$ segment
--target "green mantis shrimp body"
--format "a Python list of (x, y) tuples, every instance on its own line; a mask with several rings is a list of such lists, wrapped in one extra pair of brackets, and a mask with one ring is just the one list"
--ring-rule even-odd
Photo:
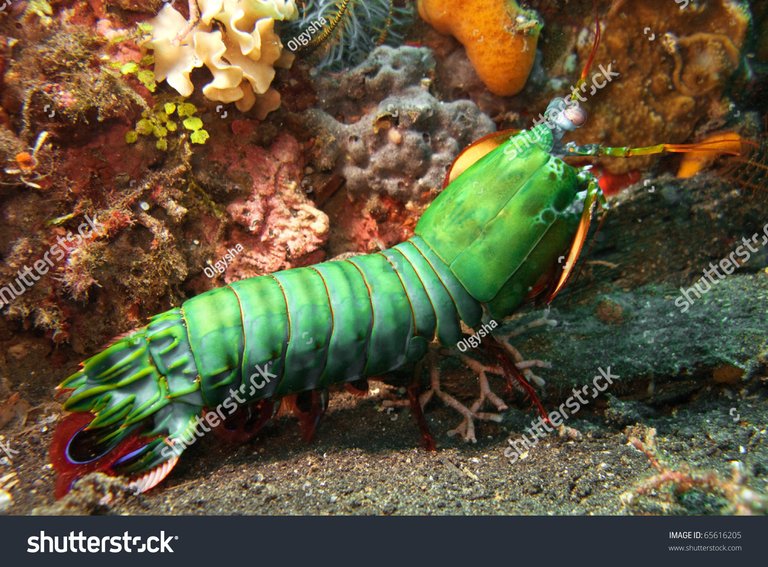
[[(513, 137), (468, 168), (440, 194), (418, 222), (413, 237), (389, 250), (243, 280), (193, 297), (179, 307), (154, 317), (146, 327), (122, 338), (89, 360), (60, 387), (71, 391), (64, 409), (93, 416), (85, 429), (97, 438), (97, 445), (109, 451), (129, 437), (142, 439), (137, 449), (113, 462), (112, 471), (135, 476), (154, 469), (178, 454), (202, 410), (231, 402), (232, 393), (241, 392), (245, 403), (268, 400), (385, 373), (422, 358), (433, 340), (452, 348), (462, 337), (461, 322), (474, 328), (484, 320), (502, 318), (512, 313), (531, 293), (533, 286), (557, 267), (557, 260), (571, 248), (578, 225), (598, 189), (591, 176), (583, 175), (551, 154), (554, 141), (550, 126), (536, 126), (537, 142)], [(88, 461), (70, 454), (71, 439), (64, 454), (71, 466)], [(264, 376), (254, 388), (254, 377)]]
[(420, 219), (415, 232), (423, 238), (447, 266), (466, 291), (476, 300), (482, 303), (492, 318), (503, 318), (511, 314), (525, 299), (534, 285), (552, 266), (560, 255), (569, 248), (582, 215), (588, 193), (597, 191), (593, 178), (583, 175), (550, 153), (553, 144), (552, 135), (545, 124), (534, 129), (541, 141), (532, 144), (530, 133), (521, 133), (484, 157), (460, 176), (433, 202)]

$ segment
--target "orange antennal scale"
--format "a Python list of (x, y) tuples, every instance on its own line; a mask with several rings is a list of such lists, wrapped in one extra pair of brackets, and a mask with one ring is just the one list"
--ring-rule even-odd
[(720, 154), (728, 154), (732, 156), (746, 156), (750, 150), (759, 146), (755, 141), (745, 140), (736, 132), (720, 132), (709, 136), (699, 144), (697, 149), (685, 153), (680, 163), (677, 175), (678, 178), (690, 178), (712, 163)]
[(453, 162), (444, 179), (443, 188), (446, 187), (467, 169), (497, 147), (519, 132), (519, 130), (513, 129), (507, 129), (483, 136), (464, 149)]
[(690, 152), (712, 152), (723, 153), (733, 155), (741, 155), (749, 146), (758, 147), (757, 143), (751, 140), (745, 140), (738, 134), (734, 132), (714, 135), (702, 142), (689, 144), (665, 144), (666, 149), (671, 152), (685, 153)]

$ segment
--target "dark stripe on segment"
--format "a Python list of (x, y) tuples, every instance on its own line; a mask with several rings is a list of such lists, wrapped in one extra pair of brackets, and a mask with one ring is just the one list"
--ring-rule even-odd
[(427, 292), (425, 286), (418, 273), (405, 255), (399, 250), (398, 245), (391, 249), (383, 251), (401, 277), (407, 294), (414, 313), (416, 334), (430, 341), (434, 339), (437, 322), (436, 318), (435, 309)]
[[(430, 343), (434, 338), (436, 320), (433, 307), (417, 275), (405, 257), (399, 252), (384, 251), (380, 253), (387, 259), (400, 280), (411, 310), (412, 318), (412, 329), (406, 353), (407, 362), (415, 362), (421, 359), (426, 353)], [(420, 327), (428, 326), (421, 334)], [(427, 322), (431, 316), (431, 327)]]
[(407, 296), (400, 279), (385, 256), (378, 254), (350, 258), (347, 261), (356, 265), (364, 276), (366, 284), (369, 289), (373, 310), (373, 325), (368, 347), (368, 355), (365, 371), (365, 376), (372, 376), (384, 373), (403, 365), (407, 360), (409, 345), (414, 330), (412, 314)]
[(327, 362), (324, 374), (320, 377), (319, 385), (324, 387), (336, 383), (354, 380), (363, 377), (366, 363), (366, 349), (372, 327), (372, 308), (368, 290), (362, 274), (355, 264), (343, 262), (327, 262), (314, 266), (326, 283), (333, 319), (333, 329), (328, 348)]
[(391, 259), (389, 255), (382, 251), (375, 254), (383, 256), (391, 266), (394, 273), (400, 281), (401, 286), (407, 300), (411, 314), (412, 333), (416, 335), (416, 319), (414, 307), (407, 292), (407, 289), (401, 273), (396, 262)]
[(192, 341), (189, 328), (184, 310), (183, 305), (179, 307), (179, 312), (186, 335), (187, 344), (189, 345), (193, 363), (195, 366), (195, 370), (196, 374), (194, 380), (195, 385), (203, 398), (203, 402), (205, 403), (201, 386), (202, 386), (202, 379), (197, 365), (197, 361), (195, 360), (194, 351), (192, 347)]
[(240, 357), (243, 350), (243, 333), (240, 311), (240, 303), (232, 289), (225, 287), (212, 290), (188, 300), (181, 306), (187, 325), (192, 351), (201, 380), (201, 392), (204, 400), (209, 407), (215, 407), (227, 397), (229, 388), (239, 386), (241, 375), (241, 362)]
[(309, 269), (315, 272), (322, 282), (327, 302), (327, 306), (330, 319), (330, 333), (328, 333), (327, 340), (323, 346), (325, 353), (325, 357), (322, 364), (323, 371), (318, 378), (314, 387), (317, 387), (326, 375), (328, 371), (329, 353), (330, 346), (336, 327), (336, 317), (333, 309), (328, 282), (320, 270), (318, 270), (316, 266), (310, 266)]
[(437, 274), (417, 248), (409, 240), (397, 246), (397, 250), (407, 258), (416, 272), (424, 287), (434, 308), (438, 340), (445, 346), (453, 346), (462, 338), (456, 305)]
[(459, 281), (453, 275), (445, 264), (421, 237), (415, 236), (409, 240), (414, 246), (424, 257), (441, 280), (452, 299), (461, 319), (469, 326), (473, 328), (477, 326), (480, 322), (482, 317), (482, 309), (479, 303), (473, 298), (468, 293)]
[(280, 396), (315, 388), (324, 370), (330, 336), (332, 331), (332, 321), (329, 302), (324, 283), (318, 272), (308, 268), (298, 268), (272, 274), (285, 291), (291, 327), (291, 334), (285, 356), (285, 372), (274, 395)]
[(271, 396), (277, 388), (284, 369), (283, 361), (290, 334), (290, 325), (287, 305), (284, 292), (278, 281), (270, 276), (262, 276), (231, 283), (230, 287), (238, 296), (242, 311), (242, 321), (244, 333), (244, 353), (241, 365), (241, 375), (240, 390), (246, 399), (255, 400)]
[(362, 270), (354, 263), (347, 259), (342, 262), (353, 267), (357, 272), (365, 288), (365, 293), (363, 297), (368, 300), (370, 317), (370, 325), (366, 337), (363, 353), (364, 364), (363, 367), (363, 374), (368, 365), (368, 360), (370, 353), (370, 340), (373, 332), (374, 322), (374, 304), (371, 295), (371, 289)]
[(241, 366), (239, 374), (240, 378), (236, 386), (241, 387), (243, 379), (242, 367), (245, 357), (247, 338), (245, 330), (245, 316), (242, 301), (240, 296), (234, 288), (229, 283), (225, 287), (231, 290), (234, 296), (237, 301), (240, 319), (241, 337), (241, 351), (239, 355), (240, 365)]

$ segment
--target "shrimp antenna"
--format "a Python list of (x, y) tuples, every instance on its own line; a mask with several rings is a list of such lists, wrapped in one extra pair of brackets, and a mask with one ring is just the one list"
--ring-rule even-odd
[(565, 145), (565, 156), (596, 157), (601, 156), (626, 158), (631, 157), (652, 155), (668, 153), (680, 153), (707, 152), (715, 154), (724, 154), (736, 156), (742, 155), (751, 146), (758, 145), (753, 141), (738, 137), (718, 140), (706, 140), (698, 143), (682, 144), (668, 144), (664, 143), (642, 147), (633, 147), (629, 146), (619, 147), (608, 147), (597, 144), (577, 145), (571, 142)]
[(586, 63), (583, 68), (579, 79), (573, 88), (570, 99), (575, 102), (577, 93), (582, 86), (582, 85), (586, 84), (589, 71), (594, 61), (595, 56), (600, 43), (601, 35), (601, 28), (598, 16), (595, 13), (595, 37), (591, 51)]

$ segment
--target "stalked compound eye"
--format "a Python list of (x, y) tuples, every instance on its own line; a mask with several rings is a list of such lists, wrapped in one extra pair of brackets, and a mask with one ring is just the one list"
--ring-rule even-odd
[(554, 122), (557, 128), (562, 132), (570, 132), (584, 125), (587, 119), (587, 112), (576, 103), (571, 102), (561, 110), (554, 116)]
[(577, 105), (566, 108), (563, 112), (563, 117), (569, 121), (573, 124), (574, 129), (583, 126), (586, 122), (588, 115), (587, 111)]
[(548, 106), (546, 114), (550, 127), (556, 140), (561, 139), (564, 133), (572, 131), (584, 125), (587, 119), (587, 112), (581, 108), (576, 100), (561, 98), (559, 97), (552, 100)]

